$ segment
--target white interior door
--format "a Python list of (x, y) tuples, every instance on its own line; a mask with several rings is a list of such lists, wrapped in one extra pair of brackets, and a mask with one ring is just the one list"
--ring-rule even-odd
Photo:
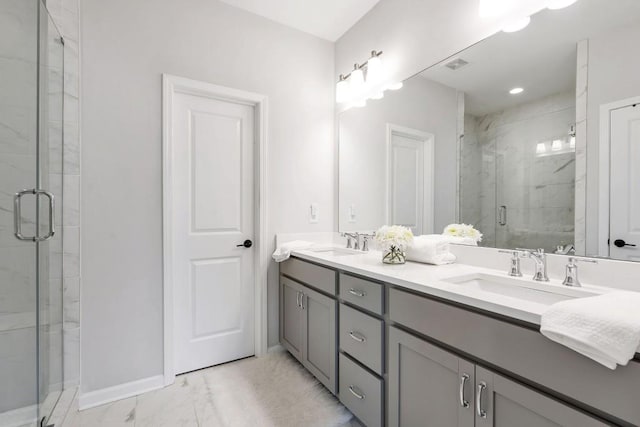
[(388, 193), (387, 200), (388, 224), (393, 225), (402, 225), (410, 228), (415, 235), (428, 234), (433, 233), (433, 187), (434, 183), (433, 166), (433, 135), (415, 130), (389, 125), (388, 138)]
[(637, 104), (611, 111), (610, 118), (610, 165), (610, 257), (617, 259), (640, 261), (640, 170), (638, 166), (640, 162), (640, 108)]
[(254, 247), (239, 246), (246, 240), (253, 240), (254, 226), (254, 176), (253, 171), (254, 123), (254, 107), (235, 102), (216, 99), (208, 96), (176, 92), (171, 103), (172, 173), (172, 239), (173, 243), (172, 264), (174, 296), (174, 367), (177, 374), (253, 355), (255, 351), (254, 316)]

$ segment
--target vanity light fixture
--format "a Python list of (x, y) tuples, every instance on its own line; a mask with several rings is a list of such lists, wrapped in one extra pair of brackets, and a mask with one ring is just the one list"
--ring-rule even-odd
[(536, 149), (536, 154), (542, 154), (546, 153), (546, 143), (542, 142), (541, 142), (537, 144)]
[(552, 141), (551, 150), (554, 151), (560, 151), (562, 148), (563, 141), (559, 139), (557, 139)]
[(527, 27), (531, 21), (530, 15), (525, 17), (519, 18), (512, 21), (503, 28), (502, 31), (508, 33), (516, 32), (521, 30)]
[(508, 92), (512, 95), (516, 95), (521, 93), (525, 90), (524, 89), (520, 87), (516, 87), (512, 89)]
[(383, 99), (385, 90), (396, 90), (402, 88), (403, 82), (387, 84), (386, 79), (385, 70), (381, 59), (382, 51), (377, 51), (373, 50), (368, 60), (361, 64), (355, 63), (353, 69), (349, 74), (343, 75), (341, 74), (336, 85), (336, 103), (345, 104), (346, 108), (366, 106), (366, 99)]
[(561, 9), (569, 6), (577, 2), (577, 0), (550, 0), (548, 3), (547, 8), (553, 10)]

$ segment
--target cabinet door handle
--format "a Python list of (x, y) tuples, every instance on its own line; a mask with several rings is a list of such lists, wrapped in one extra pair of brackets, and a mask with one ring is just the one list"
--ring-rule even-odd
[(358, 390), (359, 391), (356, 391), (356, 387), (353, 385), (349, 385), (348, 389), (355, 397), (361, 400), (365, 399), (366, 395)]
[(353, 331), (349, 331), (349, 333), (350, 337), (356, 341), (363, 343), (366, 341), (366, 337), (362, 336), (362, 335), (357, 333)]
[(304, 311), (306, 309), (305, 302), (306, 295), (303, 293), (301, 293), (301, 300), (300, 298), (301, 303), (301, 307)]
[(482, 396), (484, 391), (487, 387), (487, 384), (485, 382), (481, 382), (478, 386), (477, 388), (476, 403), (476, 411), (478, 416), (482, 418), (486, 418), (487, 417), (487, 413), (482, 407)]
[(460, 378), (459, 393), (459, 397), (460, 405), (464, 408), (469, 408), (470, 404), (469, 403), (465, 398), (464, 393), (464, 388), (466, 383), (470, 378), (469, 374), (464, 373)]
[(366, 296), (366, 293), (363, 291), (357, 290), (353, 288), (350, 288), (348, 292), (353, 295), (358, 297), (362, 297)]
[(297, 301), (296, 299), (297, 307), (300, 308), (301, 308), (300, 297), (301, 293), (298, 291), (297, 290), (296, 295)]

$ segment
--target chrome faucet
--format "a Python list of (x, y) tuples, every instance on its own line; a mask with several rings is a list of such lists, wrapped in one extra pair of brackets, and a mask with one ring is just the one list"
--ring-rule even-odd
[(510, 267), (508, 274), (509, 276), (518, 277), (522, 277), (520, 266), (520, 252), (517, 250), (499, 250), (500, 253), (506, 253), (512, 255)]
[[(352, 248), (358, 250), (359, 250), (359, 233), (355, 232), (355, 233), (342, 232), (341, 235), (342, 237), (346, 237), (347, 241), (346, 248), (350, 249)], [(355, 241), (355, 245), (354, 247), (354, 243)]]
[(575, 262), (582, 262), (597, 263), (597, 260), (587, 259), (580, 259), (573, 257), (569, 257), (568, 262), (566, 266), (566, 275), (564, 280), (562, 284), (566, 286), (573, 287), (580, 287), (582, 286), (578, 278), (578, 267)]
[(532, 279), (535, 281), (548, 282), (549, 280), (547, 272), (547, 256), (544, 249), (538, 249), (534, 250), (530, 249), (522, 249), (518, 248), (517, 250), (522, 252), (522, 257), (530, 258), (534, 261), (535, 265), (535, 273)]

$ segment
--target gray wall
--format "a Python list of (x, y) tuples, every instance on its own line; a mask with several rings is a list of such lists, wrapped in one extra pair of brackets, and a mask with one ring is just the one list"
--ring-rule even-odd
[[(161, 98), (161, 72), (265, 94), (269, 97), (268, 210), (267, 214), (270, 245), (276, 232), (330, 231), (334, 229), (334, 83), (333, 44), (212, 0), (84, 0), (82, 6), (82, 139), (83, 143), (82, 232), (82, 393), (162, 374), (163, 368), (162, 311)], [(277, 267), (272, 263), (269, 275), (269, 343), (277, 343)], [(307, 206), (317, 202), (321, 210), (319, 224), (309, 224)]]

